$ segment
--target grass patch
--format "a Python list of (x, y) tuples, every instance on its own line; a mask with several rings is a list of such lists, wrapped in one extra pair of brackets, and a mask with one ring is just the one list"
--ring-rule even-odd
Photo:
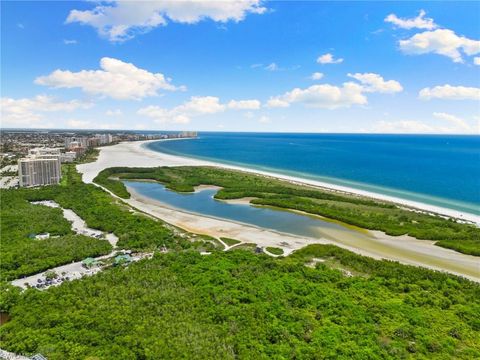
[(249, 252), (255, 252), (255, 250), (257, 246), (257, 244), (253, 243), (244, 243), (234, 247), (232, 250), (233, 251), (241, 250), (245, 251), (245, 250)]
[(266, 247), (266, 251), (274, 255), (279, 255), (279, 256), (284, 254), (284, 250), (280, 248), (274, 247)]
[(234, 239), (223, 237), (219, 238), (226, 244), (229, 246), (231, 246), (241, 243), (241, 241)]
[(435, 243), (435, 245), (442, 247), (451, 249), (462, 253), (476, 256), (480, 256), (480, 239), (471, 239), (462, 241), (456, 240), (442, 240)]

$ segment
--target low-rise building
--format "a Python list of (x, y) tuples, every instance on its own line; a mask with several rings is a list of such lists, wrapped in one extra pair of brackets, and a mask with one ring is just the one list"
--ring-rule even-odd
[(60, 156), (60, 159), (61, 163), (68, 163), (72, 162), (76, 159), (77, 155), (78, 154), (74, 151), (68, 151), (64, 153), (63, 152)]
[(86, 152), (87, 149), (84, 147), (73, 147), (75, 148), (71, 148), (71, 151), (76, 153), (76, 158), (83, 156)]
[(122, 255), (117, 255), (114, 260), (114, 264), (115, 266), (122, 265), (127, 265), (133, 261), (133, 258), (128, 254), (120, 254)]
[(60, 149), (58, 148), (34, 148), (29, 150), (28, 156), (31, 157), (42, 158), (46, 158), (54, 156), (60, 156)]

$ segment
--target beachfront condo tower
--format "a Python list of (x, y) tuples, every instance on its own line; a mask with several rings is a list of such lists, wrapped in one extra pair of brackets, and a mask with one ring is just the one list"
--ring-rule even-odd
[(29, 187), (56, 184), (60, 183), (61, 173), (60, 159), (57, 157), (50, 158), (27, 158), (18, 160), (19, 184), (22, 187)]

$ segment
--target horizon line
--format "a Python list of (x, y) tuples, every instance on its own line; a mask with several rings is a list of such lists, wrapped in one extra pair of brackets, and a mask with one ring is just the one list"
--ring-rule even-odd
[(96, 128), (82, 129), (60, 128), (4, 128), (0, 127), (0, 131), (12, 131), (16, 130), (23, 131), (33, 131), (37, 132), (48, 131), (81, 132), (89, 132), (93, 131), (100, 132), (118, 132), (122, 131), (135, 132), (186, 132), (209, 133), (229, 133), (274, 134), (307, 134), (340, 135), (422, 135), (467, 136), (480, 136), (480, 134), (456, 133), (400, 133), (402, 132), (395, 133), (359, 132), (315, 132), (293, 131), (233, 131), (211, 130), (178, 130), (132, 129), (100, 129)]

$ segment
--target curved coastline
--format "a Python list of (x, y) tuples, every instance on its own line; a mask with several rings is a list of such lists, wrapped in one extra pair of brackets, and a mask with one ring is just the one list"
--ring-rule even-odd
[[(126, 142), (111, 146), (100, 148), (100, 154), (96, 162), (78, 165), (78, 169), (82, 175), (84, 181), (91, 183), (97, 174), (105, 168), (114, 167), (146, 167), (169, 166), (213, 166), (243, 171), (271, 177), (292, 182), (301, 185), (307, 185), (340, 192), (394, 203), (410, 208), (415, 211), (421, 211), (435, 214), (473, 223), (480, 225), (480, 216), (475, 214), (442, 207), (397, 197), (330, 183), (322, 181), (314, 180), (246, 167), (228, 164), (182, 156), (173, 155), (166, 153), (152, 150), (147, 145), (151, 143), (165, 140), (146, 140), (148, 141)], [(176, 139), (170, 139), (169, 141), (179, 141)]]

